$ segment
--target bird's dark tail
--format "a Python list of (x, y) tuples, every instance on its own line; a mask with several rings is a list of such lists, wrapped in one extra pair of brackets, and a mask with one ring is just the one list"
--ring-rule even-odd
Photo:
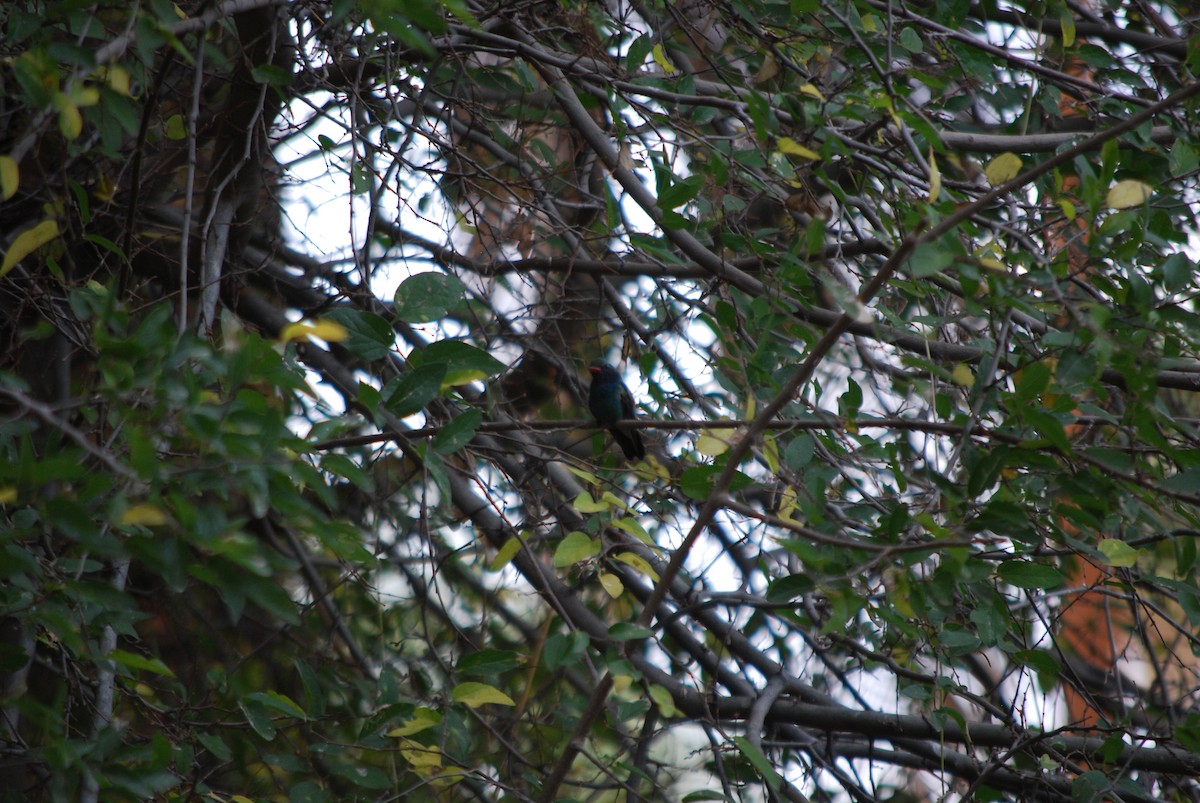
[(626, 431), (613, 427), (610, 431), (615, 441), (619, 445), (627, 459), (634, 460), (644, 459), (646, 454), (643, 442), (639, 433), (634, 430)]

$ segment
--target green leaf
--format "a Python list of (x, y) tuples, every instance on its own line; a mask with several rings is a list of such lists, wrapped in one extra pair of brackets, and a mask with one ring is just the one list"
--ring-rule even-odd
[(1112, 783), (1108, 775), (1104, 772), (1096, 770), (1087, 770), (1072, 780), (1071, 796), (1073, 800), (1084, 801), (1093, 801), (1104, 800), (1109, 796), (1104, 793), (1111, 789)]
[(321, 469), (337, 476), (347, 479), (357, 487), (369, 493), (374, 490), (374, 474), (361, 466), (345, 454), (337, 453), (329, 453), (322, 456), (320, 463)]
[(303, 719), (309, 718), (303, 709), (287, 696), (274, 691), (252, 693), (246, 696), (245, 700), (252, 701), (266, 709), (274, 710), (283, 715)]
[(775, 770), (769, 759), (762, 753), (760, 749), (743, 736), (736, 736), (733, 740), (737, 747), (754, 768), (770, 789), (777, 792), (782, 787), (782, 779)]
[(911, 53), (920, 53), (923, 49), (923, 43), (917, 32), (911, 27), (904, 27), (900, 33), (900, 43), (903, 48)]
[(1163, 277), (1164, 288), (1169, 292), (1177, 292), (1189, 286), (1196, 273), (1196, 264), (1189, 259), (1187, 255), (1182, 252), (1176, 252), (1165, 259), (1160, 267)]
[(226, 762), (230, 760), (232, 756), (229, 748), (223, 740), (218, 736), (214, 734), (198, 730), (193, 733), (202, 746), (206, 749), (220, 762)]
[(985, 603), (973, 609), (970, 614), (970, 620), (974, 625), (979, 639), (984, 645), (993, 646), (1000, 644), (1008, 634), (1011, 624), (1007, 615), (1007, 608), (1002, 598), (996, 597), (997, 604), (991, 605)]
[(803, 573), (798, 573), (780, 578), (772, 582), (767, 589), (766, 598), (770, 603), (784, 603), (799, 598), (804, 594), (814, 590), (815, 585), (811, 577)]
[(659, 191), (658, 204), (665, 210), (675, 209), (685, 204), (695, 197), (704, 184), (703, 176), (692, 176), (681, 181), (674, 183)]
[(440, 394), (446, 366), (440, 362), (417, 367), (404, 373), (390, 384), (390, 389), (385, 389), (387, 411), (401, 417), (411, 415), (421, 410)]
[(488, 676), (500, 674), (522, 666), (525, 662), (524, 657), (514, 651), (493, 649), (489, 648), (462, 657), (458, 662), (457, 669), (460, 673), (469, 675)]
[(706, 501), (713, 492), (713, 482), (720, 472), (716, 467), (709, 465), (694, 466), (685, 470), (680, 477), (679, 483), (682, 490), (689, 498), (700, 501)]
[(589, 639), (585, 633), (578, 631), (573, 631), (569, 633), (557, 633), (547, 639), (542, 654), (542, 662), (548, 671), (555, 671), (578, 661), (583, 655), (589, 643)]
[(371, 192), (373, 185), (373, 174), (370, 167), (366, 164), (357, 160), (352, 165), (350, 170), (351, 188), (352, 195), (365, 195)]
[(381, 317), (372, 313), (346, 308), (331, 311), (322, 317), (342, 325), (349, 336), (340, 344), (360, 359), (370, 361), (378, 360), (389, 354), (395, 345), (395, 334), (390, 324)]
[(329, 792), (313, 781), (305, 780), (295, 784), (288, 791), (288, 803), (330, 803), (333, 799)]
[(625, 60), (627, 69), (632, 73), (638, 71), (644, 63), (651, 50), (654, 45), (654, 38), (649, 34), (643, 34), (632, 41), (626, 50)]
[(423, 323), (437, 320), (445, 316), (449, 310), (458, 305), (466, 296), (466, 286), (454, 276), (442, 273), (428, 272), (412, 276), (405, 280), (396, 291), (394, 298), (394, 313), (398, 319), (411, 323)]
[(1027, 423), (1034, 427), (1038, 434), (1065, 454), (1071, 454), (1071, 444), (1062, 422), (1057, 417), (1031, 407), (1022, 409), (1021, 414)]
[(141, 670), (168, 677), (175, 677), (173, 671), (157, 658), (148, 658), (117, 649), (107, 654), (105, 658), (113, 661), (123, 667), (134, 672)]
[(981, 638), (975, 634), (960, 630), (946, 629), (941, 631), (940, 636), (941, 644), (948, 649), (951, 655), (959, 656), (968, 654), (979, 649), (981, 645)]
[(446, 455), (454, 453), (471, 442), (482, 421), (482, 413), (475, 409), (469, 409), (444, 426), (433, 439), (433, 448), (441, 454)]
[(1042, 649), (1022, 649), (1022, 651), (1014, 654), (1014, 658), (1038, 673), (1038, 677), (1044, 688), (1048, 688), (1057, 683), (1062, 672), (1062, 668), (1055, 657)]
[(650, 638), (653, 634), (653, 630), (628, 622), (618, 622), (610, 627), (608, 631), (609, 637), (616, 641), (624, 641)]
[(431, 344), (421, 351), (413, 354), (410, 358), (412, 365), (424, 365), (443, 364), (445, 368), (445, 375), (442, 381), (443, 387), (452, 387), (486, 379), (501, 373), (506, 368), (504, 364), (483, 350), (467, 343), (454, 340), (442, 340)]
[(265, 611), (277, 617), (286, 624), (293, 625), (299, 624), (299, 616), (297, 612), (297, 605), (289, 596), (284, 588), (277, 583), (273, 577), (253, 577), (243, 574), (244, 578), (243, 586), (247, 598)]
[(910, 258), (910, 273), (915, 278), (924, 278), (938, 274), (953, 263), (953, 256), (933, 243), (921, 243), (914, 250)]
[(294, 76), (292, 72), (274, 64), (267, 63), (253, 67), (251, 71), (251, 76), (256, 82), (268, 84), (276, 88), (285, 88), (291, 85)]
[(773, 128), (770, 105), (766, 98), (759, 92), (751, 91), (748, 96), (747, 106), (755, 132), (756, 138), (761, 141), (767, 141)]
[[(703, 465), (690, 468), (684, 471), (680, 478), (680, 485), (686, 495), (694, 499), (705, 501), (712, 494), (714, 481), (719, 477), (723, 469), (719, 466)], [(754, 481), (742, 471), (736, 471), (730, 483), (730, 490), (736, 491), (746, 487)]]
[[(391, 776), (380, 768), (356, 762), (349, 764), (339, 763), (331, 765), (330, 769), (334, 774), (357, 787), (374, 790), (384, 790), (390, 788), (393, 783)], [(356, 795), (354, 799), (359, 799)]]
[(1026, 589), (1039, 589), (1048, 590), (1064, 584), (1065, 580), (1063, 575), (1057, 568), (1043, 564), (1022, 560), (1011, 560), (1000, 564), (998, 573), (1005, 582), (1016, 587)]
[(269, 713), (258, 701), (244, 698), (239, 702), (239, 706), (252, 730), (268, 743), (276, 737), (277, 731)]
[(1173, 492), (1192, 494), (1200, 490), (1200, 465), (1185, 470), (1165, 478), (1161, 482), (1162, 487)]

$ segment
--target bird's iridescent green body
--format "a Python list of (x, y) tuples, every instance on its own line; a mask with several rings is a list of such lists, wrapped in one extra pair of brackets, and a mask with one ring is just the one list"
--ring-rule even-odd
[(592, 378), (588, 401), (590, 412), (600, 424), (607, 426), (614, 439), (621, 448), (627, 459), (641, 459), (645, 457), (644, 445), (639, 433), (635, 430), (625, 430), (614, 426), (620, 419), (631, 419), (636, 416), (632, 397), (615, 368), (601, 360), (594, 360), (589, 367)]

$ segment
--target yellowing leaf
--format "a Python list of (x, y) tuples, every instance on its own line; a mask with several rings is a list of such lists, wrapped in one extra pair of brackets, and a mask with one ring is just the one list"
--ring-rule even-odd
[(952, 381), (956, 384), (963, 387), (972, 387), (975, 382), (975, 378), (969, 366), (964, 363), (958, 363), (954, 368), (951, 375)]
[(1077, 215), (1076, 207), (1071, 201), (1064, 199), (1059, 199), (1057, 203), (1061, 210), (1064, 216), (1068, 220), (1074, 220)]
[(71, 91), (71, 96), (78, 106), (83, 107), (87, 107), (95, 105), (99, 102), (100, 96), (99, 90), (95, 87), (83, 86), (77, 86)]
[(17, 264), (27, 256), (59, 236), (58, 223), (53, 219), (46, 219), (17, 236), (5, 254), (3, 263), (0, 263), (0, 277), (4, 276)]
[(121, 524), (148, 526), (160, 526), (166, 524), (168, 520), (162, 509), (156, 505), (148, 503), (142, 503), (128, 507), (121, 517)]
[(70, 140), (77, 138), (82, 131), (83, 121), (79, 106), (72, 98), (61, 92), (55, 96), (54, 103), (59, 112), (59, 122), (60, 130), (64, 137)]
[(1064, 48), (1070, 48), (1074, 45), (1076, 37), (1076, 28), (1074, 19), (1069, 11), (1064, 10), (1060, 15), (1061, 33), (1061, 40)]
[(187, 135), (186, 125), (182, 114), (175, 114), (166, 119), (165, 132), (168, 139), (173, 140), (179, 140), (184, 139)]
[(767, 464), (768, 468), (772, 474), (778, 474), (780, 466), (778, 446), (774, 438), (769, 435), (764, 435), (762, 442), (762, 452), (763, 458)]
[(820, 160), (820, 154), (813, 150), (800, 144), (793, 139), (788, 137), (783, 137), (778, 140), (778, 148), (781, 153), (788, 155), (793, 155), (812, 160)]
[(1007, 266), (1002, 262), (994, 258), (988, 257), (980, 259), (981, 266), (988, 270), (999, 273), (1007, 273)]
[(19, 165), (10, 155), (2, 155), (0, 159), (0, 199), (5, 201), (13, 197), (19, 188)]
[(649, 695), (665, 717), (673, 717), (677, 712), (671, 693), (663, 686), (656, 684), (651, 684), (648, 689)]
[(648, 561), (636, 554), (631, 552), (623, 552), (616, 555), (615, 559), (624, 563), (630, 566), (639, 572), (649, 577), (656, 582), (660, 579), (659, 576), (651, 566)]
[(488, 570), (493, 571), (497, 571), (507, 566), (519, 551), (522, 545), (520, 539), (513, 537), (508, 540), (501, 548), (496, 555), (488, 565)]
[(447, 388), (460, 386), (488, 378), (489, 374), (485, 372), (473, 369), (462, 369), (464, 370), (451, 371), (447, 373), (442, 383), (443, 390)]
[(417, 774), (427, 777), (439, 773), (442, 766), (442, 754), (439, 748), (435, 746), (426, 746), (410, 739), (401, 739), (399, 745), (399, 751), (403, 759), (408, 762)]
[(572, 531), (565, 536), (556, 549), (553, 560), (554, 565), (558, 568), (563, 568), (571, 566), (596, 556), (600, 553), (601, 544), (598, 539), (594, 539), (581, 531)]
[(599, 478), (594, 474), (578, 468), (568, 465), (564, 467), (572, 474), (595, 487), (601, 484)]
[(809, 95), (824, 103), (825, 99), (821, 92), (811, 83), (804, 83), (799, 89), (800, 93)]
[(452, 698), (454, 702), (462, 703), (471, 708), (477, 708), (482, 705), (489, 704), (497, 704), (511, 706), (515, 706), (515, 702), (506, 694), (498, 689), (487, 684), (476, 682), (465, 682), (455, 687), (452, 693)]
[(602, 501), (607, 502), (609, 507), (621, 510), (627, 509), (626, 503), (610, 491), (605, 491), (601, 496)]
[(121, 66), (117, 65), (112, 65), (106, 72), (106, 78), (110, 88), (119, 94), (127, 96), (131, 95), (131, 82), (129, 72)]
[(285, 342), (290, 342), (298, 340), (306, 340), (311, 332), (311, 326), (305, 323), (290, 323), (281, 330), (279, 337), (280, 341)]
[(676, 72), (676, 69), (667, 56), (661, 43), (653, 45), (652, 56), (655, 62), (665, 73), (670, 74)]
[(572, 503), (573, 507), (581, 513), (592, 513), (606, 511), (609, 507), (609, 503), (603, 499), (599, 501), (592, 498), (590, 494), (586, 492), (581, 492)]
[(696, 442), (696, 451), (701, 454), (714, 457), (726, 452), (729, 448), (729, 443), (725, 440), (705, 430), (701, 433)]
[(1138, 551), (1123, 541), (1115, 539), (1103, 539), (1098, 543), (1097, 547), (1109, 565), (1120, 567), (1131, 567), (1135, 565), (1138, 557)]
[(998, 186), (1013, 179), (1020, 173), (1023, 163), (1020, 157), (1013, 153), (1007, 152), (994, 157), (984, 168), (984, 174), (991, 186)]
[(631, 686), (633, 682), (633, 676), (626, 674), (620, 674), (613, 677), (613, 687), (614, 693), (620, 694), (628, 690)]
[(940, 171), (932, 148), (930, 148), (928, 160), (929, 161), (930, 183), (929, 195), (927, 199), (929, 203), (934, 203), (940, 194), (942, 181)]
[(773, 54), (769, 53), (764, 59), (762, 65), (753, 78), (755, 84), (761, 84), (766, 82), (775, 77), (780, 71), (779, 65)]
[(441, 716), (436, 711), (422, 706), (413, 711), (413, 718), (409, 719), (402, 725), (387, 732), (388, 737), (401, 737), (410, 736), (435, 726), (441, 722)]
[(777, 516), (784, 521), (795, 521), (792, 515), (795, 511), (797, 507), (797, 494), (795, 488), (789, 485), (785, 487), (780, 495)]
[(285, 342), (300, 340), (306, 340), (310, 337), (316, 337), (329, 342), (338, 342), (346, 340), (349, 335), (345, 327), (339, 323), (329, 320), (320, 320), (310, 323), (302, 322), (290, 324), (284, 327), (279, 336), (280, 341)]
[(638, 477), (644, 480), (653, 479), (664, 481), (670, 481), (672, 477), (671, 471), (651, 453), (647, 458), (636, 466), (635, 471)]
[(624, 517), (611, 522), (614, 527), (628, 533), (643, 542), (649, 544), (653, 543), (649, 535), (637, 520), (631, 517)]
[(609, 596), (615, 599), (619, 597), (624, 592), (624, 587), (620, 579), (616, 576), (609, 573), (603, 572), (599, 574), (599, 581), (604, 590), (608, 593)]
[(341, 342), (346, 340), (349, 336), (347, 329), (341, 324), (335, 321), (324, 319), (319, 319), (312, 324), (312, 331), (313, 335), (328, 342)]
[(1113, 185), (1108, 192), (1106, 200), (1109, 207), (1116, 209), (1121, 209), (1139, 206), (1145, 202), (1153, 192), (1153, 187), (1143, 182), (1135, 180), (1122, 180)]

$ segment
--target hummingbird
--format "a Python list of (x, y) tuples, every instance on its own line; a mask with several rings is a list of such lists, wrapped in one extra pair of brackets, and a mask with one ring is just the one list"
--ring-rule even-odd
[(597, 359), (590, 364), (589, 370), (592, 376), (588, 402), (590, 412), (600, 424), (607, 427), (627, 459), (633, 460), (645, 458), (645, 448), (638, 431), (621, 429), (615, 426), (617, 420), (635, 418), (633, 398), (618, 372), (607, 362)]

